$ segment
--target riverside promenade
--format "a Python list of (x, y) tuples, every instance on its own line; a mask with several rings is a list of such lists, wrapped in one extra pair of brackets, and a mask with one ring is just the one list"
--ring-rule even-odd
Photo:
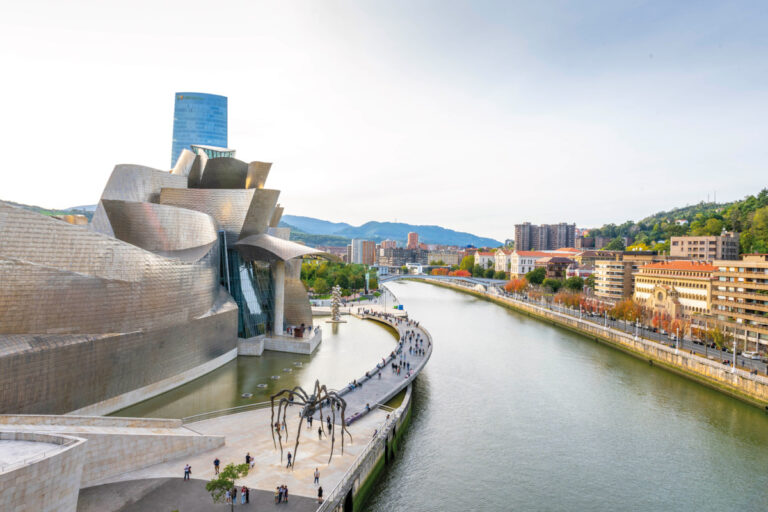
[[(414, 321), (387, 313), (381, 308), (367, 306), (351, 311), (359, 318), (380, 322), (397, 333), (398, 340), (390, 353), (382, 354), (382, 359), (372, 363), (370, 370), (338, 391), (347, 403), (348, 428), (353, 440), (345, 435), (344, 454), (341, 453), (341, 436), (337, 427), (333, 459), (329, 462), (331, 441), (325, 436), (318, 437), (316, 421), (311, 429), (305, 426), (299, 436), (299, 446), (293, 468), (288, 468), (285, 456), (295, 450), (299, 406), (290, 406), (287, 418), (287, 433), (283, 434), (283, 459), (273, 443), (269, 402), (183, 419), (184, 427), (201, 435), (224, 436), (224, 445), (190, 456), (169, 460), (102, 480), (81, 491), (78, 510), (82, 512), (99, 511), (178, 510), (188, 512), (223, 509), (225, 505), (214, 505), (204, 488), (205, 482), (214, 477), (213, 459), (219, 458), (222, 467), (231, 462), (243, 463), (247, 452), (256, 462), (249, 475), (237, 481), (238, 488), (244, 485), (250, 489), (251, 505), (240, 505), (238, 496), (238, 507), (262, 509), (265, 504), (272, 504), (275, 488), (286, 484), (293, 500), (285, 510), (309, 511), (318, 509), (329, 510), (336, 508), (343, 499), (370, 489), (370, 476), (375, 477), (384, 457), (383, 450), (387, 450), (410, 410), (410, 385), (427, 363), (432, 353), (432, 340), (428, 332)], [(404, 404), (396, 409), (382, 405), (404, 390), (408, 390)], [(324, 491), (324, 503), (317, 502), (318, 486), (312, 482), (315, 468), (320, 471), (320, 484)], [(192, 465), (192, 481), (181, 480), (185, 464)], [(415, 355), (412, 350), (423, 347), (424, 355)], [(400, 372), (394, 371), (392, 364), (400, 365)]]

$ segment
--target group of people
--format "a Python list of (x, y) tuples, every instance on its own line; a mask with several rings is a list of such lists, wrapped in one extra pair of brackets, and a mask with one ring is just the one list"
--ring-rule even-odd
[[(228, 504), (237, 504), (237, 495), (238, 491), (237, 487), (234, 487), (230, 490), (226, 491), (225, 496), (225, 502)], [(241, 504), (249, 504), (249, 499), (250, 491), (248, 487), (242, 486), (240, 490), (240, 496)]]
[(288, 502), (288, 486), (284, 484), (277, 487), (275, 493), (275, 504), (286, 503)]

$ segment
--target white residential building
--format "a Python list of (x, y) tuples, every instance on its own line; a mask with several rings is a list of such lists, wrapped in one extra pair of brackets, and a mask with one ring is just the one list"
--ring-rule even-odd
[(495, 253), (495, 264), (494, 268), (496, 272), (510, 272), (511, 257), (512, 251), (507, 249), (503, 249), (499, 248)]

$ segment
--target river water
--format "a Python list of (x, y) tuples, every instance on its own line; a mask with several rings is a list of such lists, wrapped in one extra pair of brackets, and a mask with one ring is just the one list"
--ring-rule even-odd
[(377, 512), (392, 511), (546, 510), (550, 511), (625, 510), (768, 510), (768, 415), (760, 410), (593, 341), (464, 294), (422, 283), (396, 283), (388, 284), (413, 317), (431, 331), (435, 344), (432, 358), (415, 385), (413, 422), (405, 435), (403, 448), (378, 485), (366, 510)]

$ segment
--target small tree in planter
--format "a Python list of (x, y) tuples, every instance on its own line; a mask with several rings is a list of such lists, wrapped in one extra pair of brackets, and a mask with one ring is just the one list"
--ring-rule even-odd
[[(249, 464), (238, 464), (230, 463), (220, 471), (218, 475), (206, 484), (206, 489), (211, 495), (214, 503), (220, 503), (224, 501), (224, 497), (227, 491), (236, 487), (236, 480), (245, 476), (248, 474)], [(234, 510), (234, 499), (231, 505), (231, 510)]]

